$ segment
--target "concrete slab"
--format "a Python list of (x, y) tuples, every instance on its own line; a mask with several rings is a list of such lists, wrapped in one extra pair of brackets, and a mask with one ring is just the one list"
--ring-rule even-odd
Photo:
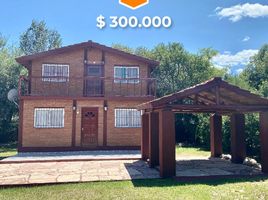
[(79, 160), (122, 160), (127, 159), (132, 160), (141, 158), (141, 152), (138, 150), (108, 150), (106, 151), (87, 151), (55, 152), (21, 152), (14, 156), (11, 156), (0, 161), (0, 163), (3, 162), (23, 162), (44, 161), (62, 161), (67, 160), (65, 161), (74, 160), (72, 161)]

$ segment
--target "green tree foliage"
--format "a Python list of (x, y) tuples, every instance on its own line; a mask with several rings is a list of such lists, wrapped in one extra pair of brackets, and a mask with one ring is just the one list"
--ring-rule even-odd
[(268, 83), (268, 44), (265, 44), (259, 51), (257, 55), (253, 56), (250, 63), (246, 68), (243, 73), (243, 77), (244, 75), (250, 86), (255, 89), (261, 91), (263, 95), (268, 96)]
[(112, 47), (116, 49), (118, 49), (125, 52), (131, 53), (135, 53), (133, 49), (125, 45), (119, 44), (112, 44)]
[(17, 115), (18, 113), (18, 109), (13, 102), (10, 102), (7, 98), (7, 94), (10, 89), (17, 88), (20, 73), (22, 72), (22, 67), (16, 63), (15, 59), (19, 54), (18, 48), (12, 47), (8, 47), (6, 44), (6, 40), (2, 35), (0, 38), (0, 106), (0, 143), (8, 142), (11, 141), (15, 141), (17, 137), (17, 123), (18, 119)]
[(44, 20), (39, 22), (35, 20), (33, 20), (30, 26), (20, 37), (20, 48), (23, 54), (27, 55), (39, 52), (45, 51), (50, 49), (57, 48), (61, 47), (62, 44), (62, 40), (60, 35), (56, 30), (52, 30), (48, 28)]

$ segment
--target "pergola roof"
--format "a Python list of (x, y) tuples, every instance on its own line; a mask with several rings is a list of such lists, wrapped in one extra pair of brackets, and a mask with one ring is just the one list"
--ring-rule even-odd
[(211, 113), (220, 113), (224, 114), (242, 112), (240, 113), (257, 112), (268, 111), (268, 99), (252, 93), (251, 92), (230, 84), (219, 77), (216, 77), (212, 79), (172, 94), (168, 95), (162, 97), (140, 105), (137, 108), (140, 110), (144, 110), (148, 111), (153, 110), (164, 109), (166, 108), (171, 109), (175, 112), (196, 113), (194, 112)]

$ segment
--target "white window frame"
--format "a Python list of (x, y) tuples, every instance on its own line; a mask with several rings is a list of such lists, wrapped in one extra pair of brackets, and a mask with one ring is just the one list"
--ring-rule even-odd
[[(64, 128), (65, 109), (63, 108), (35, 108), (34, 111), (34, 128)], [(52, 125), (53, 122), (52, 121), (53, 119), (51, 115), (53, 114), (49, 113), (46, 120), (47, 124), (38, 124), (38, 121), (42, 120), (42, 117), (44, 118), (45, 116), (41, 116), (41, 119), (37, 119), (37, 112), (41, 112), (39, 111), (51, 112), (55, 111), (59, 111), (63, 112), (61, 114), (62, 118), (63, 119), (59, 120), (58, 119), (59, 125)]]
[[(140, 82), (139, 77), (140, 79), (140, 71), (138, 66), (114, 66), (114, 83), (127, 83), (136, 84)], [(116, 77), (116, 69), (126, 69), (126, 71), (129, 69), (137, 69), (137, 72), (138, 76), (134, 78), (132, 77), (128, 77), (128, 73), (126, 74), (126, 78), (122, 80), (122, 77), (121, 79), (118, 77)]]
[[(115, 123), (115, 127), (118, 128), (140, 128), (141, 126), (141, 111), (136, 110), (138, 109), (132, 108), (116, 108), (114, 109)], [(130, 123), (132, 122), (127, 122), (126, 121), (127, 125), (123, 125), (117, 124), (117, 111), (134, 111), (138, 112), (140, 120), (138, 125), (134, 125)], [(131, 119), (130, 117), (129, 119)]]
[[(42, 77), (45, 77), (41, 79), (43, 80), (41, 81), (48, 82), (68, 82), (69, 80), (69, 65), (67, 64), (46, 63), (44, 64), (42, 64)], [(57, 69), (55, 74), (45, 74), (45, 67), (53, 67), (51, 66), (58, 68), (68, 67), (67, 68), (67, 72), (66, 76), (61, 75), (57, 74), (58, 70)], [(50, 77), (52, 78), (49, 78)]]

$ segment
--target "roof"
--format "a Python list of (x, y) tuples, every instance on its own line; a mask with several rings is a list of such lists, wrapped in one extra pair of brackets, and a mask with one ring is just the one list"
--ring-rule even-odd
[(172, 94), (164, 96), (160, 98), (141, 104), (137, 108), (140, 110), (155, 110), (159, 109), (168, 108), (172, 109), (173, 111), (190, 113), (195, 112), (201, 112), (205, 113), (214, 112), (224, 113), (243, 112), (255, 112), (268, 111), (268, 99), (252, 93), (249, 91), (242, 89), (227, 82), (223, 80), (219, 76), (204, 82)]
[(122, 50), (117, 49), (103, 45), (100, 44), (92, 41), (86, 41), (88, 42), (84, 42), (67, 46), (50, 50), (42, 52), (24, 56), (16, 58), (16, 61), (21, 64), (27, 67), (29, 66), (30, 62), (32, 60), (48, 56), (62, 53), (75, 50), (77, 49), (94, 47), (95, 48), (105, 51), (109, 52), (128, 57), (132, 59), (138, 60), (142, 62), (146, 63), (153, 66), (158, 66), (160, 62), (150, 59), (140, 56), (122, 51)]

